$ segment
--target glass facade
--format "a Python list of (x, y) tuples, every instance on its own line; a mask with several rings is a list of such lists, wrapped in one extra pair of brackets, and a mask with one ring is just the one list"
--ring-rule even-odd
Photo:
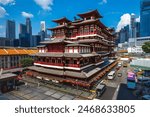
[(150, 36), (150, 0), (141, 0), (141, 20), (140, 35), (141, 37)]

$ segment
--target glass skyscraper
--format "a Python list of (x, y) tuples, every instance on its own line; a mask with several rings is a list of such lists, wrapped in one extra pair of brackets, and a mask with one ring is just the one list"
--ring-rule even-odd
[(9, 39), (10, 39), (11, 43), (10, 41), (10, 46), (13, 46), (14, 45), (13, 42), (16, 37), (16, 32), (15, 21), (7, 20), (6, 23), (6, 38)]
[(150, 0), (141, 0), (141, 11), (140, 9), (141, 15), (140, 13), (141, 17), (140, 15), (141, 19), (140, 30), (140, 35), (141, 37), (150, 36)]
[(6, 23), (6, 38), (13, 39), (17, 38), (16, 37), (16, 31), (15, 33), (16, 30), (15, 25), (15, 21), (7, 20)]

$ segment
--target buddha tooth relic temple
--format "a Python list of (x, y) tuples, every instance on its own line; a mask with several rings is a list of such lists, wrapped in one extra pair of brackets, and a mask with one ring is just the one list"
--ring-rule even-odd
[(92, 86), (101, 78), (111, 69), (116, 65), (116, 60), (114, 59), (115, 55), (114, 49), (115, 45), (115, 39), (114, 30), (105, 26), (100, 20), (102, 17), (100, 13), (96, 10), (95, 10), (77, 15), (81, 18), (80, 19), (74, 18), (74, 21), (71, 21), (65, 17), (59, 19), (53, 20), (57, 25), (56, 27), (47, 29), (52, 32), (51, 40), (47, 41), (41, 42), (42, 46), (38, 46), (38, 53), (34, 54), (35, 59), (34, 66), (29, 67), (26, 75), (32, 76), (32, 77), (44, 80), (58, 83), (62, 83), (81, 86), (82, 87), (89, 88)]

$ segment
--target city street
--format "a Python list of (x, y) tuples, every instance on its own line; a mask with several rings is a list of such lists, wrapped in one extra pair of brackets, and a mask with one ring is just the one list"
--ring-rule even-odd
[[(107, 80), (107, 75), (102, 82), (107, 85), (107, 88), (103, 95), (98, 99), (102, 100), (113, 100), (111, 99), (116, 100), (117, 98), (117, 97), (120, 86), (121, 83), (126, 84), (126, 82), (127, 72), (128, 68), (122, 67), (116, 72), (116, 77), (112, 80)], [(122, 77), (118, 77), (117, 75), (118, 73), (122, 73)]]

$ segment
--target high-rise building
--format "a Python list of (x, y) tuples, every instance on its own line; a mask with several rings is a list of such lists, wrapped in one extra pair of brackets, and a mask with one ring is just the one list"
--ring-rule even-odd
[(11, 39), (11, 46), (13, 46), (13, 41), (16, 37), (16, 32), (15, 21), (7, 20), (6, 23), (6, 38)]
[(30, 36), (27, 32), (26, 34), (19, 34), (19, 45), (22, 47), (30, 47)]
[(135, 24), (136, 28), (136, 37), (140, 37), (140, 22), (136, 22)]
[(41, 37), (41, 41), (44, 41), (47, 36), (47, 33), (45, 21), (41, 21), (40, 24), (40, 30), (39, 34)]
[(26, 22), (27, 32), (28, 34), (32, 35), (32, 29), (31, 22), (30, 18), (26, 18)]
[(30, 18), (26, 18), (26, 24), (20, 24), (19, 30), (20, 28), (19, 37), (19, 45), (22, 47), (32, 47), (33, 45), (32, 41), (33, 43), (32, 38), (32, 29), (31, 22)]
[(141, 37), (150, 36), (150, 0), (141, 0), (140, 15), (141, 20), (139, 21), (141, 22), (140, 29), (140, 35)]
[(33, 45), (32, 40), (32, 29), (31, 22), (30, 18), (26, 18), (26, 21), (27, 33), (29, 35), (30, 47), (34, 46)]
[(131, 19), (130, 32), (130, 36), (131, 38), (135, 38), (136, 36), (136, 24), (135, 26), (136, 22), (135, 24), (136, 21), (135, 14), (131, 14)]
[(118, 38), (118, 43), (121, 43), (128, 42), (129, 36), (129, 25), (126, 26), (120, 30), (118, 37), (119, 39)]
[(46, 31), (46, 26), (45, 21), (41, 21), (41, 31), (45, 31), (44, 32)]
[(15, 39), (16, 37), (16, 33), (15, 22), (10, 20), (7, 20), (6, 23), (6, 38)]
[(24, 24), (20, 24), (19, 30), (20, 28), (20, 34), (26, 34), (27, 32), (27, 26)]
[(37, 47), (35, 46), (40, 45), (41, 40), (41, 36), (39, 35), (33, 35), (32, 38), (33, 43), (32, 41), (33, 45), (33, 47)]
[(28, 30), (27, 29), (27, 25), (23, 24), (20, 24), (19, 30), (20, 28), (19, 37), (19, 45), (22, 47), (30, 47), (30, 43), (31, 37), (29, 33), (26, 31), (30, 31)]

